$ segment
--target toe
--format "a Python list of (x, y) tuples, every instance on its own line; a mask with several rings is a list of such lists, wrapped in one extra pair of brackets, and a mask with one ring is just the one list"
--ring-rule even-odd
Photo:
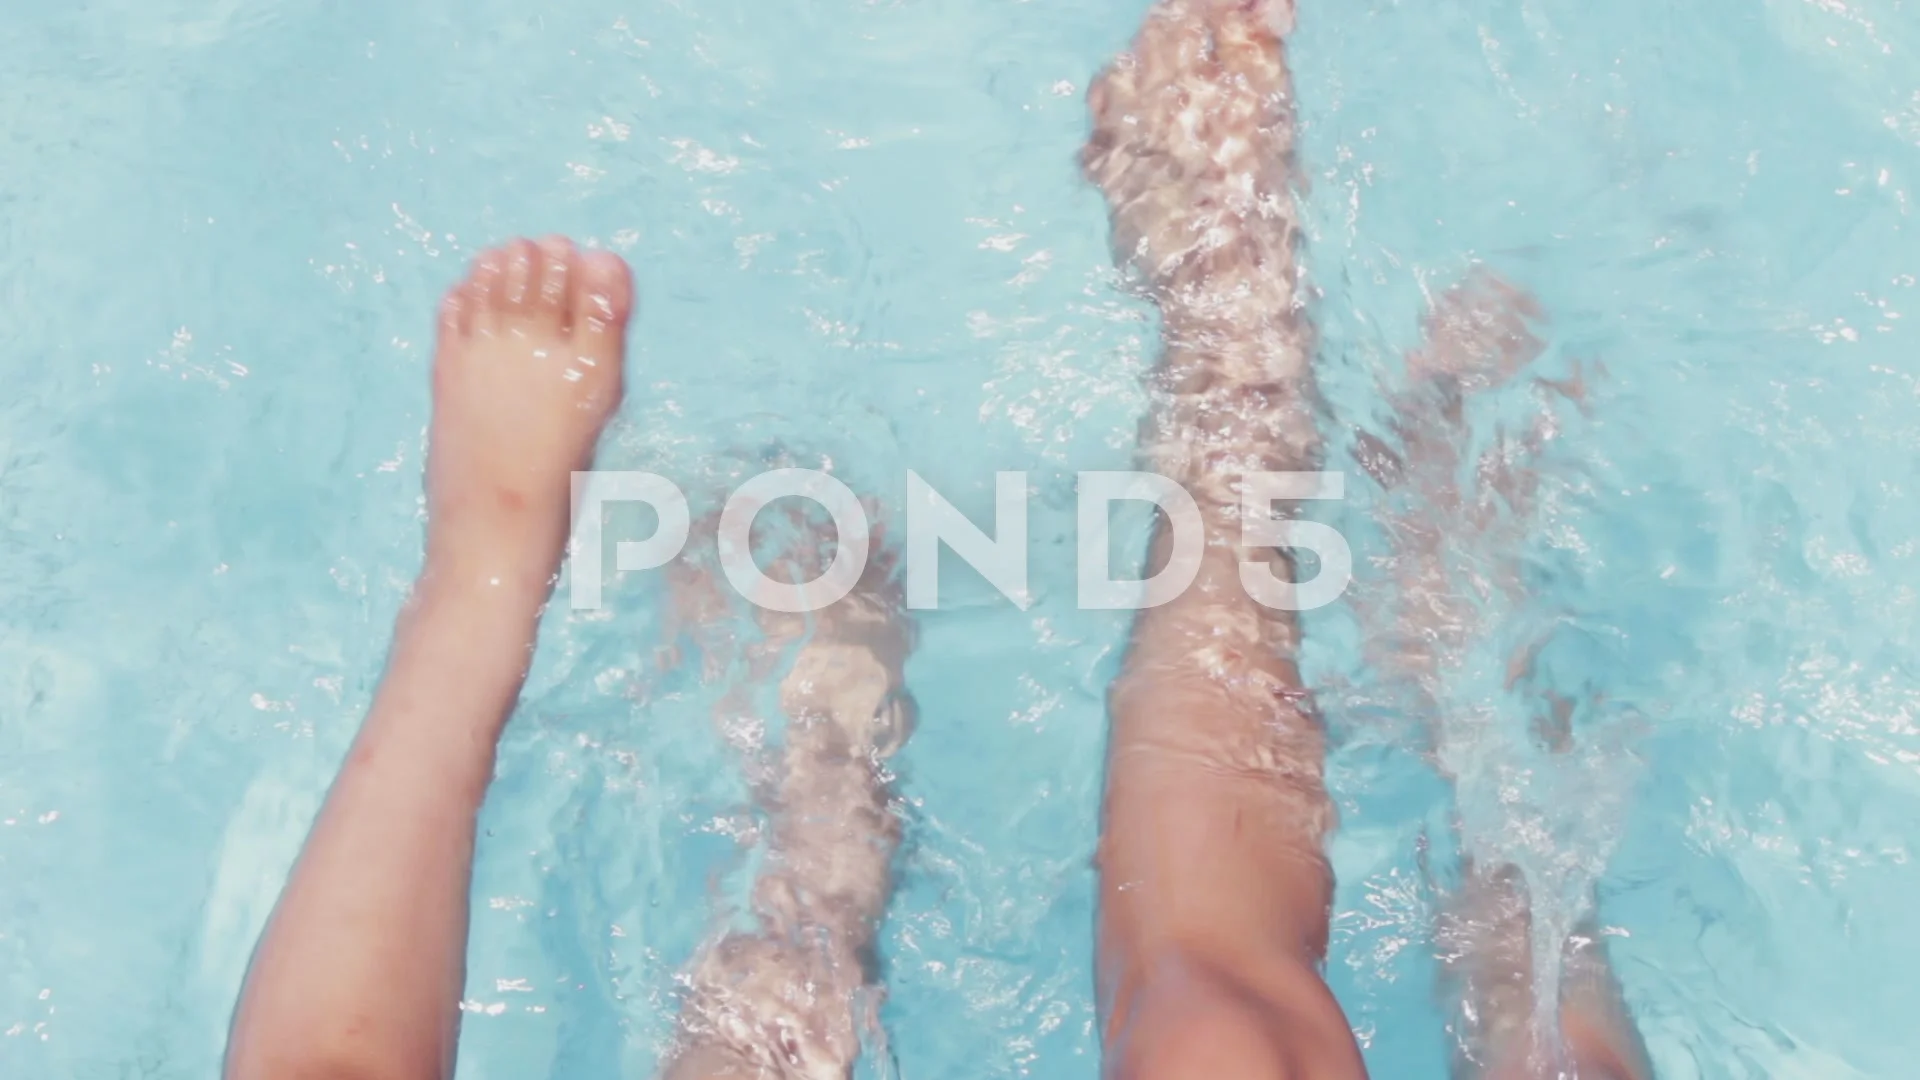
[(501, 287), (496, 299), (511, 311), (522, 312), (534, 301), (538, 283), (537, 273), (543, 260), (539, 248), (529, 240), (515, 239), (504, 248), (504, 265), (501, 277)]
[(537, 289), (532, 301), (536, 314), (544, 321), (549, 321), (557, 328), (564, 328), (571, 319), (575, 253), (574, 244), (563, 236), (548, 236), (539, 242), (540, 263)]
[(618, 335), (623, 333), (633, 305), (633, 289), (629, 268), (624, 260), (611, 252), (595, 250), (583, 253), (577, 260), (571, 297), (573, 325), (577, 333), (589, 335)]
[(440, 304), (438, 328), (441, 338), (457, 338), (467, 336), (470, 332), (471, 297), (469, 283), (464, 281), (450, 290)]
[(504, 249), (494, 248), (482, 252), (475, 260), (467, 281), (461, 288), (465, 322), (472, 332), (490, 332), (496, 329), (496, 317), (500, 311), (506, 253)]

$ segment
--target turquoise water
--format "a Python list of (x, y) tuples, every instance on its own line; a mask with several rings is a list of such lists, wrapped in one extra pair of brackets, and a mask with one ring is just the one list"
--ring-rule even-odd
[[(1032, 470), (1035, 606), (1023, 614), (959, 573), (909, 669), (923, 722), (899, 763), (911, 812), (900, 888), (884, 934), (889, 1042), (865, 1075), (1094, 1077), (1090, 936), (1103, 689), (1125, 623), (1072, 608), (1072, 472), (1127, 466), (1154, 327), (1112, 284), (1100, 201), (1075, 174), (1086, 81), (1138, 22), (1140, 3), (507, 3), (119, 0), (77, 6), (0, 3), (0, 1076), (162, 1078), (210, 1076), (247, 952), (377, 677), (391, 620), (415, 566), (431, 303), (478, 246), (517, 232), (567, 231), (627, 255), (643, 288), (627, 404), (604, 461), (668, 473), (708, 506), (773, 443), (825, 459), (887, 502), (911, 466), (976, 518), (989, 510), (995, 468)], [(1504, 786), (1466, 780), (1456, 801), (1410, 742), (1426, 722), (1371, 679), (1362, 642), (1385, 632), (1347, 606), (1316, 615), (1310, 668), (1339, 741), (1329, 772), (1343, 811), (1331, 976), (1380, 1077), (1444, 1075), (1428, 921), (1451, 871), (1453, 813), (1597, 893), (1623, 981), (1664, 1077), (1898, 1077), (1915, 1055), (1920, 757), (1911, 627), (1919, 598), (1912, 196), (1920, 165), (1920, 14), (1899, 1), (1304, 3), (1296, 53), (1329, 424), (1374, 430), (1423, 301), (1480, 259), (1536, 291), (1552, 316), (1543, 375), (1589, 365), (1587, 408), (1555, 407), (1533, 539), (1486, 555), (1526, 587), (1444, 662), (1435, 696)], [(646, 1075), (670, 1026), (674, 973), (744, 884), (745, 791), (709, 712), (723, 687), (661, 665), (656, 584), (624, 583), (607, 619), (553, 615), (483, 823), (461, 1077)], [(1572, 765), (1534, 759), (1510, 732), (1543, 691), (1581, 700)], [(1481, 436), (1541, 415), (1526, 381), (1474, 405)], [(1497, 673), (1515, 643), (1544, 640), (1531, 683), (1509, 692)], [(1343, 521), (1364, 557), (1377, 494), (1356, 482)], [(1355, 600), (1392, 587), (1363, 557)]]

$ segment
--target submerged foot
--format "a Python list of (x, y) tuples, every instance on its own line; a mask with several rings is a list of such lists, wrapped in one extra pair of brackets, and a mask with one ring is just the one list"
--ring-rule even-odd
[(550, 237), (539, 242), (517, 240), (479, 255), (467, 278), (449, 292), (441, 307), (433, 372), (433, 409), (426, 482), (429, 505), (428, 565), (434, 573), (472, 583), (544, 591), (558, 566), (570, 524), (571, 472), (588, 467), (602, 429), (621, 399), (625, 331), (633, 299), (627, 265), (611, 252), (581, 252), (566, 238)]
[[(1280, 37), (1292, 24), (1292, 0), (1160, 0), (1149, 13), (1130, 50), (1101, 73), (1088, 90), (1094, 129), (1080, 159), (1087, 178), (1101, 188), (1110, 205), (1116, 261), (1139, 268), (1159, 288), (1175, 291), (1253, 261), (1255, 250), (1285, 243), (1292, 228), (1290, 87)], [(1266, 273), (1291, 278), (1292, 260), (1267, 258), (1262, 264)]]
[(1484, 268), (1476, 268), (1437, 299), (1423, 321), (1423, 343), (1406, 356), (1407, 387), (1390, 396), (1391, 425), (1400, 447), (1366, 430), (1357, 431), (1356, 462), (1384, 489), (1402, 488), (1410, 479), (1447, 503), (1455, 501), (1459, 477), (1455, 474), (1467, 445), (1463, 429), (1463, 408), (1468, 397), (1503, 385), (1539, 357), (1546, 346), (1534, 329), (1545, 315), (1536, 297)]
[(1500, 384), (1538, 357), (1544, 347), (1531, 326), (1544, 315), (1537, 298), (1487, 269), (1478, 267), (1439, 298), (1425, 320), (1425, 343), (1408, 357), (1409, 374), (1416, 380), (1458, 380), (1463, 390), (1486, 389)]

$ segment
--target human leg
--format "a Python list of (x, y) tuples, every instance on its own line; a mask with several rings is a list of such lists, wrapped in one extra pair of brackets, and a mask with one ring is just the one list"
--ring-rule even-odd
[[(1152, 404), (1143, 437), (1143, 459), (1193, 493), (1203, 518), (1205, 549), (1196, 583), (1171, 604), (1141, 612), (1110, 699), (1111, 725), (1100, 859), (1099, 983), (1108, 1071), (1119, 1077), (1357, 1077), (1364, 1071), (1351, 1032), (1318, 971), (1325, 947), (1332, 881), (1321, 846), (1333, 814), (1321, 778), (1322, 735), (1294, 664), (1298, 628), (1290, 615), (1254, 604), (1239, 582), (1242, 561), (1286, 564), (1279, 553), (1247, 549), (1240, 540), (1239, 484), (1244, 473), (1311, 468), (1316, 444), (1310, 403), (1312, 334), (1299, 300), (1291, 180), (1291, 90), (1280, 37), (1293, 21), (1289, 0), (1165, 0), (1152, 9), (1131, 50), (1103, 73), (1090, 92), (1095, 127), (1083, 161), (1111, 208), (1115, 251), (1163, 313), (1164, 351), (1149, 381)], [(1165, 560), (1170, 537), (1161, 531), (1150, 564)]]
[[(792, 657), (779, 686), (780, 706), (787, 719), (784, 743), (762, 798), (771, 828), (766, 862), (751, 894), (756, 927), (729, 932), (703, 949), (689, 969), (678, 1043), (663, 1074), (669, 1080), (845, 1080), (861, 1050), (860, 1034), (877, 1002), (872, 953), (878, 924), (892, 889), (891, 864), (901, 836), (886, 761), (910, 733), (911, 709), (901, 673), (911, 642), (907, 617), (887, 565), (876, 559), (851, 594), (808, 619), (767, 612), (761, 651)], [(818, 551), (802, 553), (801, 562), (812, 564)]]

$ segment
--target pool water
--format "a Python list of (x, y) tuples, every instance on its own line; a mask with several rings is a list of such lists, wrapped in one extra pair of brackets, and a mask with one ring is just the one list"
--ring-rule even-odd
[[(478, 247), (516, 233), (567, 232), (626, 255), (643, 290), (625, 406), (602, 462), (668, 474), (709, 507), (773, 445), (822, 461), (895, 507), (909, 467), (981, 521), (999, 468), (1031, 471), (1034, 605), (1023, 613), (955, 564), (909, 669), (922, 723), (898, 764), (910, 813), (899, 888), (883, 936), (888, 1041), (862, 1064), (863, 1077), (1095, 1077), (1090, 931), (1103, 704), (1125, 617), (1073, 608), (1073, 472), (1128, 466), (1155, 326), (1110, 270), (1101, 200), (1076, 175), (1087, 80), (1138, 24), (1140, 2), (844, 2), (141, 0), (0, 4), (0, 745), (0, 1076), (157, 1079), (212, 1076), (246, 955), (375, 684), (391, 622), (416, 567), (431, 305)], [(1373, 515), (1392, 500), (1356, 477), (1339, 517), (1362, 557), (1351, 601), (1313, 616), (1308, 663), (1337, 742), (1328, 771), (1343, 814), (1330, 975), (1379, 1077), (1443, 1077), (1448, 1043), (1429, 926), (1464, 846), (1498, 845), (1555, 886), (1542, 911), (1571, 920), (1594, 890), (1622, 981), (1664, 1078), (1890, 1078), (1915, 1058), (1920, 735), (1913, 624), (1920, 609), (1915, 255), (1910, 188), (1920, 179), (1920, 13), (1903, 0), (1303, 2), (1295, 55), (1332, 467), (1353, 471), (1354, 430), (1377, 432), (1425, 300), (1480, 261), (1536, 292), (1551, 317), (1537, 375), (1586, 373), (1583, 405), (1543, 403), (1527, 378), (1472, 404), (1479, 439), (1551, 420), (1537, 511), (1507, 546), (1462, 557), (1517, 588), (1476, 595), (1472, 642), (1442, 649), (1422, 706), (1378, 687), (1366, 601), (1393, 589)], [(724, 686), (662, 664), (658, 582), (630, 579), (604, 616), (553, 612), (483, 820), (460, 1077), (647, 1076), (671, 1030), (675, 971), (744, 891), (753, 823), (732, 750), (710, 717)], [(1523, 734), (1545, 693), (1575, 700), (1575, 755), (1541, 756)], [(1420, 751), (1436, 730), (1465, 764), (1457, 798)], [(1532, 676), (1509, 689), (1506, 658), (1533, 645)]]

